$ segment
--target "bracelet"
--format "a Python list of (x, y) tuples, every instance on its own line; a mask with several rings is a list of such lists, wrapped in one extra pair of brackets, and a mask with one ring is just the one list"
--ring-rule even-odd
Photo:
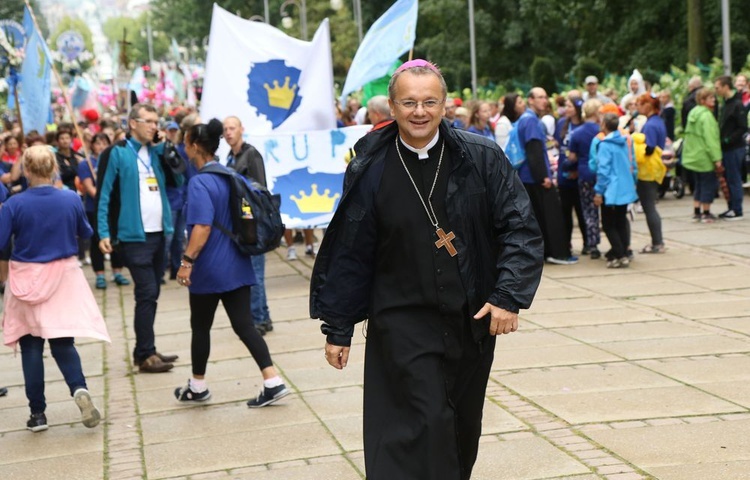
[(192, 268), (192, 265), (184, 262), (180, 262), (180, 268), (184, 268), (188, 269)]
[(182, 261), (191, 265), (194, 263), (194, 258), (191, 257), (185, 254), (182, 257)]

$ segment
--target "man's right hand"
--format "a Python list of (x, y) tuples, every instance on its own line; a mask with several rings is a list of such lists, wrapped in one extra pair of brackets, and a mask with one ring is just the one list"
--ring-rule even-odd
[(543, 188), (548, 189), (549, 189), (554, 185), (549, 177), (545, 177), (543, 182), (542, 183)]
[(99, 249), (103, 252), (101, 253), (107, 254), (112, 253), (113, 250), (109, 238), (104, 238), (100, 240), (99, 245)]
[(325, 357), (329, 364), (335, 368), (340, 370), (347, 366), (350, 349), (352, 347), (344, 347), (330, 344), (326, 342), (325, 347)]

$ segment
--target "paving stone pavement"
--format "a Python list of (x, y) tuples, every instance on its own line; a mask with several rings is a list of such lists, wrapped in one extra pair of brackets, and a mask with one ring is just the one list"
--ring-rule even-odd
[[(669, 251), (662, 255), (638, 255), (628, 270), (606, 270), (604, 261), (585, 258), (576, 266), (548, 266), (533, 308), (522, 313), (520, 332), (499, 339), (487, 394), (479, 458), (472, 477), (476, 480), (593, 479), (628, 480), (657, 478), (667, 480), (750, 479), (750, 237), (750, 222), (692, 224), (691, 200), (667, 198), (658, 204)], [(131, 366), (133, 287), (95, 291), (113, 340), (111, 346), (83, 339), (77, 342), (91, 391), (105, 418), (99, 428), (85, 429), (51, 356), (46, 357), (49, 431), (34, 434), (24, 430), (27, 413), (19, 355), (6, 348), (0, 352), (0, 384), (9, 386), (9, 396), (0, 399), (0, 472), (4, 479), (155, 479), (184, 480), (223, 479), (355, 480), (364, 478), (361, 424), (364, 337), (358, 328), (349, 367), (339, 372), (325, 365), (318, 323), (307, 318), (310, 258), (286, 263), (282, 249), (267, 256), (267, 289), (275, 330), (266, 337), (274, 362), (294, 393), (275, 406), (251, 411), (244, 403), (260, 389), (261, 378), (254, 362), (233, 333), (224, 312), (219, 309), (212, 333), (212, 350), (207, 376), (213, 397), (206, 405), (188, 406), (177, 404), (171, 392), (190, 376), (190, 330), (186, 291), (171, 281), (162, 291), (156, 324), (158, 350), (181, 355), (172, 373), (153, 375), (138, 374)], [(649, 242), (644, 217), (639, 214), (633, 224), (633, 245), (637, 249)]]

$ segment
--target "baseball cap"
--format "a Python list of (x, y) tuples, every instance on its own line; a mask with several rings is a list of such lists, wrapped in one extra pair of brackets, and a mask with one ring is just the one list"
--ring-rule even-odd
[(599, 83), (597, 77), (593, 75), (590, 75), (585, 78), (585, 82), (583, 82), (587, 85), (593, 83)]
[(173, 121), (170, 121), (166, 126), (166, 130), (179, 130), (179, 127), (177, 123)]

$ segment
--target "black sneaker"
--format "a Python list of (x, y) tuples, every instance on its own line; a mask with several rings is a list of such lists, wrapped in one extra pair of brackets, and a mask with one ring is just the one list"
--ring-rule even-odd
[(742, 220), (743, 216), (742, 214), (737, 214), (735, 211), (731, 210), (727, 210), (727, 211), (719, 215), (719, 219), (720, 218), (726, 221), (735, 221)]
[(272, 332), (274, 328), (272, 323), (270, 319), (268, 321), (260, 322), (255, 323), (255, 327), (262, 336), (266, 334), (267, 333)]
[(176, 398), (179, 402), (202, 402), (206, 401), (210, 399), (211, 395), (210, 391), (208, 389), (199, 393), (191, 390), (189, 380), (188, 383), (185, 387), (177, 388), (175, 389), (174, 394)]
[(39, 432), (44, 431), (48, 429), (47, 421), (45, 413), (32, 413), (27, 423), (27, 429), (33, 432)]
[(593, 260), (599, 259), (601, 256), (601, 252), (595, 247), (593, 247), (590, 251), (590, 258)]
[(252, 399), (247, 402), (247, 406), (251, 408), (258, 408), (266, 406), (276, 402), (290, 393), (290, 392), (283, 383), (279, 386), (271, 388), (264, 387), (256, 398)]

